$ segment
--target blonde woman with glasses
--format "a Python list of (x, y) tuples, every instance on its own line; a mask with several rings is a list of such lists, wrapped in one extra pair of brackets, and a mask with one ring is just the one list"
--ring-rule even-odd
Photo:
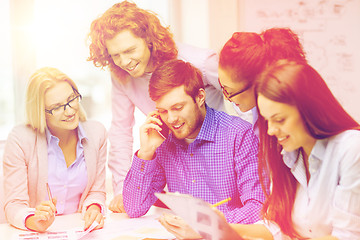
[(103, 125), (94, 121), (86, 121), (86, 115), (81, 105), (81, 96), (75, 83), (66, 75), (57, 69), (47, 67), (38, 70), (30, 78), (27, 89), (26, 104), (26, 124), (20, 125), (13, 128), (8, 137), (5, 148), (3, 165), (4, 175), (5, 205), (5, 213), (8, 222), (15, 227), (39, 232), (43, 232), (53, 223), (56, 215), (67, 214), (79, 212), (83, 214), (86, 229), (96, 220), (99, 224), (96, 228), (102, 228), (104, 223), (105, 199), (105, 183), (106, 145), (107, 134)]

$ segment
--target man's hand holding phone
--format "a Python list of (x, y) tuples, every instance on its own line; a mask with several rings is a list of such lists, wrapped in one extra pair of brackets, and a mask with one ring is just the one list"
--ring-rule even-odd
[(145, 160), (149, 160), (153, 159), (156, 149), (162, 144), (165, 139), (166, 136), (160, 133), (163, 129), (167, 128), (166, 124), (162, 122), (160, 117), (157, 111), (153, 111), (148, 114), (144, 124), (140, 127), (140, 149), (137, 154), (138, 157)]

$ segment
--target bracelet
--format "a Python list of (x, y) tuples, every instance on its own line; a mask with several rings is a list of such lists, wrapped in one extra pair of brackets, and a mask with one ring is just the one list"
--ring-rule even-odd
[(101, 212), (102, 212), (102, 208), (100, 204), (96, 203), (91, 203), (93, 204), (88, 205), (86, 209), (87, 211), (89, 207), (93, 205), (95, 205), (99, 207), (100, 211)]
[(24, 225), (28, 230), (33, 231), (37, 231), (26, 226), (26, 220), (30, 217), (34, 216), (36, 214), (31, 214), (27, 216), (24, 221)]

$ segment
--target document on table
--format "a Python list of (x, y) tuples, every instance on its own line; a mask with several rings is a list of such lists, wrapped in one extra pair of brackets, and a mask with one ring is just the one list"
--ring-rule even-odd
[(119, 221), (113, 221), (105, 222), (104, 228), (100, 230), (93, 231), (87, 235), (87, 239), (100, 239), (123, 240), (140, 240), (148, 238), (153, 239), (173, 239), (176, 237), (168, 232), (166, 230), (158, 221), (157, 218), (159, 216), (152, 215), (150, 216), (145, 216), (138, 218), (126, 219)]
[(97, 226), (91, 226), (87, 231), (83, 231), (79, 228), (72, 229), (61, 231), (54, 231), (43, 233), (28, 232), (22, 233), (11, 239), (14, 240), (88, 240), (92, 239), (111, 240), (140, 240), (148, 238), (153, 239), (173, 239), (176, 237), (165, 230), (163, 226), (155, 219), (159, 216), (151, 215), (153, 216), (144, 216), (139, 218), (116, 220), (118, 221), (109, 221), (105, 220), (104, 228), (98, 230), (90, 231)]
[(78, 240), (82, 239), (95, 228), (100, 224), (96, 221), (94, 221), (90, 227), (85, 231), (78, 232), (77, 237)]
[(43, 233), (34, 232), (30, 232), (22, 233), (18, 234), (18, 240), (70, 240), (84, 240), (86, 239), (86, 235), (90, 233), (99, 223), (95, 221), (94, 221), (92, 225), (85, 231), (81, 230), (80, 228), (67, 230), (65, 231), (51, 231)]
[(184, 221), (201, 235), (204, 239), (209, 240), (220, 240), (225, 239), (240, 240), (242, 239), (231, 227), (224, 218), (217, 213), (213, 210), (210, 204), (200, 199), (187, 194), (173, 193), (155, 193), (156, 196), (165, 204), (177, 215), (181, 217)]

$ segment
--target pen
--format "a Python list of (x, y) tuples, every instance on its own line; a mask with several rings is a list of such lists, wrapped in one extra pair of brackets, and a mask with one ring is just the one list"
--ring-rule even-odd
[(211, 206), (216, 207), (225, 203), (231, 200), (231, 197), (228, 198), (223, 200), (216, 203)]
[[(49, 200), (52, 202), (53, 202), (53, 200), (49, 185), (50, 184), (46, 183), (47, 191)], [(56, 209), (55, 214), (57, 214), (57, 210)]]
[(53, 202), (53, 200), (49, 185), (50, 184), (46, 183), (47, 191), (49, 200), (52, 202)]

